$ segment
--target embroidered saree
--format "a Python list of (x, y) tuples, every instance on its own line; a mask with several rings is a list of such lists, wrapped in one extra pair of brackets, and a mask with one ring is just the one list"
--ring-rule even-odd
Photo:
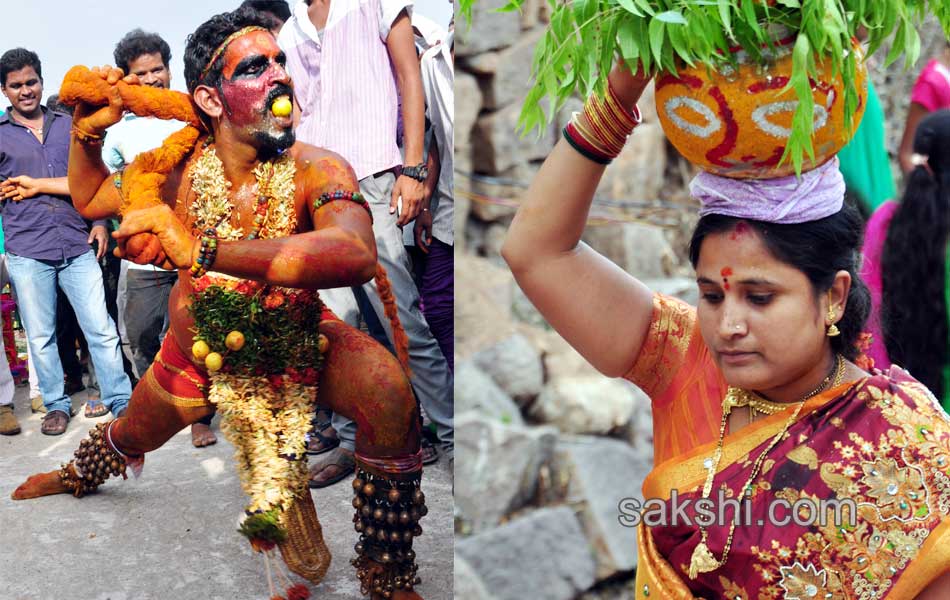
[[(687, 575), (692, 553), (702, 537), (693, 504), (673, 523), (673, 505), (699, 499), (717, 440), (725, 385), (699, 335), (694, 309), (679, 301), (659, 295), (655, 296), (654, 317), (647, 339), (628, 378), (642, 386), (653, 399), (657, 465), (643, 485), (644, 496), (667, 508), (665, 522), (641, 523), (638, 529), (639, 559), (636, 590), (638, 598), (777, 600), (809, 599), (912, 599), (950, 567), (950, 420), (927, 389), (898, 368), (833, 388), (807, 401), (796, 421), (766, 457), (735, 531), (727, 561), (717, 569), (690, 579)], [(724, 437), (723, 456), (713, 483), (711, 498), (738, 498), (756, 460), (793, 414), (791, 407)], [(708, 545), (714, 556), (721, 559), (735, 511), (724, 509), (725, 518), (708, 526)]]

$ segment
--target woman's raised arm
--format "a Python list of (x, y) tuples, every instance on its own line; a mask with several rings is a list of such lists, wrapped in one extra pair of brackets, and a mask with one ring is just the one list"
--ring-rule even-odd
[[(629, 369), (640, 349), (652, 317), (652, 293), (646, 286), (580, 241), (587, 219), (594, 193), (605, 167), (583, 156), (562, 138), (546, 160), (529, 188), (506, 236), (502, 253), (520, 287), (548, 321), (568, 342), (596, 368), (608, 376), (621, 376)], [(623, 106), (633, 107), (651, 78), (641, 73), (633, 74), (625, 66), (617, 65), (609, 76), (611, 88)]]

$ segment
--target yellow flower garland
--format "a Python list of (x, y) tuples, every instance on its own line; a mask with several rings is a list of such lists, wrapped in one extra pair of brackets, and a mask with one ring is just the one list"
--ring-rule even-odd
[[(251, 499), (246, 511), (251, 515), (277, 510), (282, 516), (296, 498), (307, 491), (306, 435), (310, 429), (312, 412), (316, 401), (317, 386), (298, 383), (284, 377), (277, 385), (265, 376), (252, 377), (220, 372), (210, 373), (209, 401), (215, 404), (222, 414), (222, 431), (235, 448), (235, 462), (243, 490)], [(192, 165), (190, 177), (196, 197), (188, 212), (195, 218), (194, 228), (200, 232), (212, 228), (219, 239), (236, 240), (244, 237), (243, 228), (231, 226), (232, 217), (239, 218), (229, 196), (231, 184), (225, 176), (223, 164), (213, 148), (205, 149)], [(259, 238), (285, 237), (296, 232), (297, 223), (294, 203), (296, 164), (291, 155), (285, 154), (279, 158), (261, 163), (254, 170), (259, 193), (267, 198), (266, 211), (260, 224)], [(242, 280), (218, 274), (213, 277), (213, 284), (234, 290), (223, 279), (239, 284)]]
[(306, 434), (309, 430), (312, 411), (318, 388), (285, 381), (281, 387), (274, 387), (265, 377), (247, 377), (216, 373), (211, 376), (209, 400), (217, 406), (222, 415), (222, 430), (227, 438), (235, 447), (235, 460), (243, 491), (252, 499), (247, 509), (250, 513), (269, 511), (276, 508), (283, 511), (292, 504), (294, 497), (307, 492)]
[[(189, 215), (195, 218), (194, 229), (202, 232), (209, 228), (216, 229), (216, 238), (224, 240), (237, 240), (244, 237), (243, 228), (231, 226), (231, 216), (239, 217), (233, 210), (233, 205), (229, 196), (231, 184), (225, 176), (223, 163), (217, 155), (215, 148), (206, 148), (195, 161), (190, 171), (190, 176), (196, 197), (189, 209)], [(279, 158), (260, 163), (253, 172), (257, 181), (258, 192), (268, 198), (267, 213), (258, 237), (265, 238), (285, 237), (296, 232), (297, 225), (294, 204), (296, 164), (291, 156), (286, 153)]]

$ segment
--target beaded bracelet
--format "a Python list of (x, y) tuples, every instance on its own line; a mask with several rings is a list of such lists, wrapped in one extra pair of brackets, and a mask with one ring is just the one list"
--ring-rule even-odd
[(100, 135), (95, 135), (87, 132), (74, 125), (71, 129), (72, 134), (73, 134), (78, 142), (85, 145), (102, 145), (107, 132), (104, 132)]
[(205, 235), (200, 238), (200, 243), (199, 254), (194, 263), (190, 269), (190, 273), (193, 278), (197, 278), (203, 276), (212, 266), (215, 260), (217, 251), (217, 238), (213, 237), (214, 229), (207, 229)]
[(348, 200), (356, 203), (363, 207), (369, 215), (372, 222), (373, 217), (370, 206), (363, 195), (359, 192), (338, 190), (337, 191), (324, 193), (314, 202), (313, 212), (315, 212), (324, 205), (331, 201), (344, 200)]

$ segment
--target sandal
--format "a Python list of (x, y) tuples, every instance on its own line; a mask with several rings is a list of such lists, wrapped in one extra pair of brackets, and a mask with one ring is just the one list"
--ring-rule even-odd
[[(308, 484), (310, 488), (317, 489), (327, 487), (342, 480), (354, 472), (355, 464), (354, 453), (343, 448), (335, 448), (324, 460), (323, 458), (322, 464), (311, 466), (310, 477)], [(324, 478), (319, 475), (334, 468), (337, 472)]]
[(43, 418), (41, 429), (41, 433), (52, 436), (63, 434), (66, 431), (70, 416), (62, 410), (54, 410), (47, 413)]
[(424, 436), (421, 439), (422, 464), (425, 465), (433, 464), (439, 460), (440, 454), (438, 450), (429, 439)]
[(98, 399), (88, 399), (85, 405), (84, 412), (84, 416), (87, 418), (96, 418), (104, 416), (109, 413), (109, 409)]
[(330, 426), (333, 413), (330, 409), (324, 408), (317, 408), (314, 413), (314, 416), (312, 420), (313, 425), (317, 429), (323, 430)]
[(315, 427), (310, 433), (306, 453), (312, 455), (319, 455), (330, 451), (338, 447), (340, 442), (335, 430), (328, 424), (324, 427)]

